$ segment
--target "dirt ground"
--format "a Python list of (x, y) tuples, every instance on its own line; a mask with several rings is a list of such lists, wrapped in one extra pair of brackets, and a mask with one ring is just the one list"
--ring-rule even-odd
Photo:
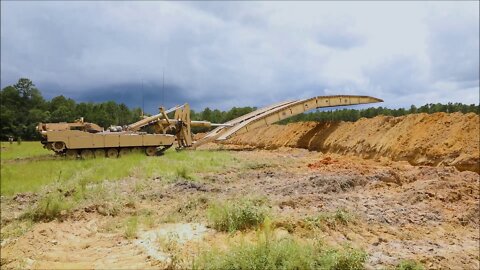
[[(334, 246), (347, 244), (364, 249), (368, 253), (367, 268), (376, 269), (395, 265), (403, 259), (417, 260), (428, 268), (476, 269), (480, 268), (479, 259), (480, 200), (479, 174), (471, 171), (460, 171), (452, 166), (414, 166), (405, 161), (393, 161), (387, 158), (364, 159), (360, 157), (335, 154), (324, 154), (307, 150), (282, 147), (275, 150), (250, 150), (235, 146), (210, 144), (203, 147), (216, 151), (227, 151), (249, 166), (242, 169), (226, 169), (221, 173), (206, 173), (197, 181), (180, 180), (166, 183), (158, 179), (144, 179), (149, 187), (137, 192), (128, 193), (138, 180), (129, 178), (116, 183), (135, 201), (135, 205), (126, 205), (119, 215), (113, 217), (91, 208), (80, 209), (59, 221), (30, 224), (24, 233), (2, 240), (1, 269), (22, 268), (62, 268), (159, 269), (174, 262), (182, 266), (188, 265), (199, 252), (211, 246), (225, 246), (249, 234), (230, 234), (218, 232), (210, 228), (204, 211), (210, 201), (246, 197), (263, 199), (270, 206), (277, 234), (291, 234), (301, 238), (320, 237), (323, 241)], [(2, 198), (2, 227), (15, 225), (15, 216), (35, 200), (35, 194), (23, 194), (10, 198)], [(351, 213), (353, 222), (322, 227), (315, 230), (308, 226), (306, 219), (322, 214), (340, 210)], [(151, 221), (141, 223), (136, 238), (125, 238), (121, 223), (133, 213), (150, 213)]]

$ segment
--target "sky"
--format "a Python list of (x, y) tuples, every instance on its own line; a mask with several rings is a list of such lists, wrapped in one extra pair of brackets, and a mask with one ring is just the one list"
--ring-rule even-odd
[(234, 106), (263, 106), (282, 101), (324, 95), (368, 95), (384, 99), (382, 106), (394, 108), (441, 102), (479, 103), (479, 2), (409, 2), (187, 2), (69, 1), (9, 2), (1, 1), (1, 87), (14, 84), (21, 77), (30, 78), (48, 99), (61, 94), (79, 101), (114, 101), (123, 102), (132, 107), (142, 107), (142, 96), (147, 112), (155, 113), (160, 105), (168, 107), (187, 102), (195, 109), (211, 108), (228, 109)]

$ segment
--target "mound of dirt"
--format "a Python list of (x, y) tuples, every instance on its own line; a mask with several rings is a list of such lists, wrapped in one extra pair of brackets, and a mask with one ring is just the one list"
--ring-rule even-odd
[(387, 157), (396, 161), (407, 161), (413, 165), (448, 166), (454, 166), (461, 171), (466, 170), (480, 172), (480, 151), (479, 147), (480, 137), (480, 118), (478, 114), (446, 113), (425, 114), (421, 113), (399, 117), (379, 116), (369, 119), (363, 118), (355, 122), (312, 122), (294, 123), (286, 125), (274, 125), (257, 129), (241, 135), (235, 136), (225, 142), (229, 144), (244, 145), (268, 149), (273, 149), (281, 147), (296, 147), (325, 152), (345, 154), (354, 154), (366, 158), (372, 158)]

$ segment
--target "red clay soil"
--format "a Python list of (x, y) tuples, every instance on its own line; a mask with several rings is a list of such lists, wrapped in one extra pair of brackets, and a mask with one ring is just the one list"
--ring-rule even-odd
[(352, 154), (366, 158), (372, 158), (387, 157), (396, 161), (407, 161), (413, 165), (454, 166), (461, 171), (466, 170), (480, 172), (480, 116), (473, 113), (466, 114), (460, 113), (445, 113), (425, 114), (421, 113), (399, 117), (379, 116), (369, 119), (363, 118), (355, 122), (310, 122), (294, 123), (286, 125), (273, 125), (248, 132), (229, 139), (226, 143), (231, 144), (251, 146), (259, 148), (272, 149), (283, 147), (294, 147), (330, 153)]

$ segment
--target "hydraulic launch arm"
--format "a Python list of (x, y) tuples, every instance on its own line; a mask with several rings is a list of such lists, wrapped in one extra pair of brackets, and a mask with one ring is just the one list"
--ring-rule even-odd
[[(184, 109), (187, 104), (182, 105), (174, 107), (166, 111), (161, 110), (159, 114), (147, 117), (129, 125), (125, 128), (130, 131), (137, 131), (146, 126), (157, 124), (163, 127), (171, 126), (172, 125), (176, 125), (181, 118), (176, 118), (180, 115), (176, 114), (172, 120), (168, 118), (167, 114), (174, 111), (176, 112)], [(223, 124), (212, 123), (207, 121), (190, 121), (190, 118), (188, 118), (191, 126), (196, 127), (208, 127), (233, 126), (227, 123)]]

